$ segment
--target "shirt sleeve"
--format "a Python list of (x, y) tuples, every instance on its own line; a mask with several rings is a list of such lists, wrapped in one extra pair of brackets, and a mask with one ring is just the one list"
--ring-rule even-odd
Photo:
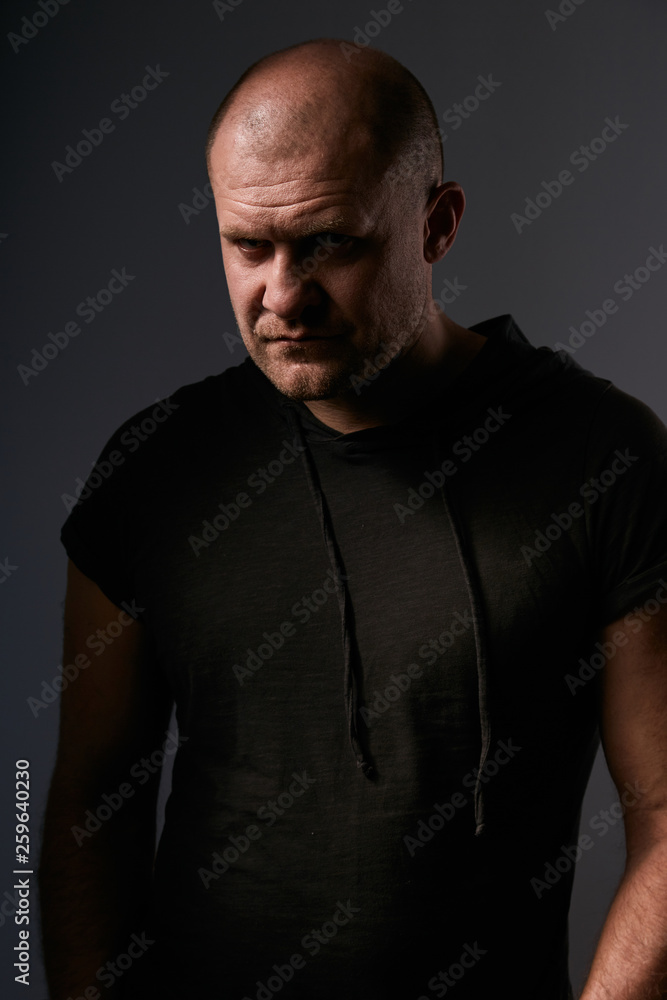
[(75, 495), (62, 495), (70, 513), (61, 530), (60, 538), (68, 556), (81, 572), (91, 579), (114, 604), (121, 606), (135, 598), (135, 569), (138, 540), (133, 534), (136, 517), (132, 517), (146, 478), (146, 463), (150, 458), (151, 448), (136, 436), (136, 431), (156, 407), (148, 407), (126, 421), (112, 436), (102, 450), (85, 484), (80, 483)]
[(586, 510), (587, 530), (598, 588), (600, 625), (609, 624), (651, 599), (655, 601), (667, 592), (664, 581), (667, 576), (667, 429), (649, 407), (611, 385), (603, 395), (592, 423), (588, 440), (585, 479), (581, 491)]
[(113, 603), (119, 606), (133, 597), (127, 549), (128, 538), (126, 515), (127, 496), (131, 494), (132, 464), (121, 441), (124, 431), (122, 426), (106, 443), (85, 483), (80, 482), (75, 494), (62, 496), (70, 512), (60, 532), (60, 539), (69, 557), (79, 570), (92, 580)]

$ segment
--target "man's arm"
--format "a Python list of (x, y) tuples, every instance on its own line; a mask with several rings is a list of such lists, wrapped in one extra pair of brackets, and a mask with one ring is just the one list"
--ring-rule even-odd
[[(633, 616), (629, 625), (622, 620), (605, 627), (604, 641), (613, 643), (617, 650), (604, 666), (601, 724), (603, 745), (611, 774), (625, 805), (626, 869), (605, 923), (581, 1000), (656, 1000), (667, 997), (667, 606), (654, 615)], [(619, 633), (627, 638), (626, 645)]]
[[(171, 697), (160, 679), (148, 649), (144, 626), (110, 602), (94, 583), (69, 562), (65, 614), (64, 664), (72, 664), (76, 655), (84, 653), (91, 661), (62, 693), (58, 752), (46, 810), (43, 845), (39, 874), (45, 962), (52, 1000), (81, 996), (109, 996), (95, 972), (127, 949), (130, 933), (140, 931), (151, 877), (155, 846), (155, 813), (160, 770), (142, 784), (130, 770), (163, 745), (171, 708)], [(85, 640), (118, 621), (123, 631), (96, 656)], [(105, 794), (119, 807), (98, 827), (85, 816), (106, 804), (105, 817), (110, 810)], [(101, 650), (100, 639), (92, 649)], [(148, 773), (135, 768), (135, 775)]]

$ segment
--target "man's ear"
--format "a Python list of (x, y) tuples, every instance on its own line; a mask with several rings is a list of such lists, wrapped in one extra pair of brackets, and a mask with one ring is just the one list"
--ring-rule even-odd
[(456, 182), (450, 181), (438, 186), (430, 197), (426, 210), (427, 214), (424, 225), (424, 256), (426, 261), (431, 264), (441, 260), (452, 246), (465, 208), (465, 197), (462, 187)]

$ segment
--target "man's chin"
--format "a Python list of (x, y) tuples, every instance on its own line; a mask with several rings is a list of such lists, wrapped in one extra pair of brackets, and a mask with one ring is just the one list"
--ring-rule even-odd
[(354, 382), (353, 377), (354, 371), (345, 366), (324, 365), (311, 362), (304, 362), (296, 364), (277, 364), (266, 359), (254, 357), (254, 361), (276, 388), (289, 399), (300, 402), (316, 401), (337, 398), (347, 394), (352, 390)]

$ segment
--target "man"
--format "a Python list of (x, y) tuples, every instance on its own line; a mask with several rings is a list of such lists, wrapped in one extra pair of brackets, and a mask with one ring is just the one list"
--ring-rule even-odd
[[(583, 997), (587, 1000), (644, 1000), (665, 995), (667, 964), (667, 686), (665, 666), (667, 546), (665, 429), (644, 406), (547, 349), (534, 350), (508, 316), (462, 329), (432, 303), (431, 268), (453, 245), (465, 204), (460, 185), (443, 181), (436, 115), (415, 78), (385, 54), (323, 39), (275, 53), (248, 70), (212, 120), (207, 150), (230, 296), (249, 360), (177, 393), (151, 418), (151, 407), (121, 427), (104, 452), (116, 471), (74, 509), (62, 533), (70, 560), (64, 660), (75, 663), (99, 630), (116, 637), (63, 694), (61, 740), (46, 821), (42, 874), (46, 952), (54, 1000), (124, 989), (131, 996), (359, 998), (474, 997), (501, 989), (517, 1000), (571, 997), (567, 971), (567, 915), (575, 861), (595, 843), (595, 833), (578, 834), (580, 805), (601, 730), (627, 829), (628, 867), (606, 922)], [(174, 700), (180, 729), (173, 784), (153, 875), (157, 762)], [(155, 425), (135, 449), (127, 445), (147, 418)]]

